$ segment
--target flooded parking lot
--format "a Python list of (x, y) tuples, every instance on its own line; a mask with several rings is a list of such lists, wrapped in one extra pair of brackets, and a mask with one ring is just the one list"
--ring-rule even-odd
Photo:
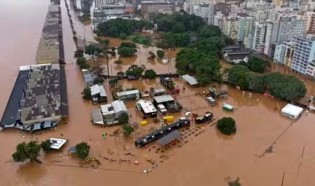
[[(227, 85), (223, 85), (216, 88), (228, 90), (229, 98), (219, 100), (217, 106), (212, 107), (204, 100), (203, 93), (209, 87), (190, 87), (179, 78), (173, 80), (182, 92), (176, 96), (176, 100), (185, 107), (181, 113), (172, 114), (176, 118), (182, 116), (186, 110), (202, 115), (207, 111), (213, 112), (215, 119), (227, 116), (235, 118), (238, 129), (236, 135), (227, 137), (220, 134), (212, 123), (200, 127), (194, 124), (188, 129), (183, 131), (179, 142), (169, 147), (163, 149), (154, 142), (145, 148), (139, 149), (134, 146), (134, 139), (160, 127), (160, 123), (150, 119), (147, 126), (140, 126), (130, 138), (125, 138), (118, 130), (120, 126), (106, 128), (91, 125), (90, 110), (99, 107), (81, 99), (80, 93), (84, 87), (82, 75), (73, 58), (73, 53), (75, 49), (65, 7), (62, 0), (62, 10), (68, 91), (69, 107), (70, 116), (67, 124), (60, 126), (54, 130), (37, 133), (32, 135), (15, 130), (8, 130), (0, 132), (0, 163), (1, 185), (80, 185), (93, 184), (124, 185), (128, 183), (132, 185), (226, 185), (226, 177), (240, 177), (242, 185), (281, 185), (282, 179), (285, 186), (306, 185), (315, 185), (315, 178), (311, 175), (315, 165), (315, 149), (312, 147), (315, 141), (314, 132), (314, 114), (306, 111), (302, 114), (301, 118), (294, 122), (280, 114), (280, 110), (286, 103), (257, 94), (244, 93)], [(6, 26), (0, 37), (7, 45), (1, 47), (1, 63), (6, 69), (1, 72), (0, 84), (3, 88), (0, 101), (2, 114), (18, 71), (18, 65), (34, 64), (36, 52), (49, 1), (18, 0), (16, 1), (0, 1), (0, 12), (8, 19), (0, 19), (1, 24)], [(43, 140), (50, 137), (56, 137), (67, 138), (69, 142), (62, 151), (49, 154), (42, 154), (43, 164), (21, 164), (11, 162), (11, 156), (17, 143), (30, 140)], [(68, 148), (83, 140), (91, 145), (91, 156), (95, 157), (101, 161), (101, 166), (81, 165), (78, 160), (67, 153)], [(148, 80), (130, 81), (124, 80), (120, 82), (124, 88), (134, 87), (144, 91), (154, 87), (162, 87), (157, 80)], [(142, 122), (141, 115), (135, 109), (135, 101), (130, 101), (126, 103), (132, 122)], [(133, 63), (146, 63), (146, 56), (135, 59), (125, 59), (122, 69)], [(227, 103), (236, 107), (235, 112), (227, 112), (222, 110), (222, 103)], [(152, 162), (158, 165), (148, 174), (144, 174), (143, 170), (153, 168)], [(169, 67), (162, 64), (157, 70), (163, 71)], [(16, 11), (24, 12), (24, 16), (17, 16)], [(24, 3), (31, 5), (29, 9), (25, 10)], [(108, 135), (105, 140), (102, 136), (105, 131)], [(11, 24), (12, 21), (21, 22), (21, 24)], [(32, 27), (24, 23), (32, 22)], [(148, 65), (147, 68), (156, 68)], [(136, 160), (139, 164), (135, 165)], [(185, 92), (182, 91), (185, 86)]]

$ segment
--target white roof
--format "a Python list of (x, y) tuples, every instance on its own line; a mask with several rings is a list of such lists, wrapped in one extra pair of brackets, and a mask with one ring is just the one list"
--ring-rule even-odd
[(116, 113), (115, 112), (112, 106), (112, 104), (104, 104), (106, 105), (102, 105), (100, 106), (102, 114), (104, 115), (108, 115)]
[(92, 111), (92, 119), (94, 124), (104, 124), (104, 123), (101, 111), (100, 109), (96, 109)]
[(174, 99), (171, 95), (167, 94), (165, 95), (155, 96), (154, 99), (157, 103), (162, 103), (172, 101), (174, 101)]
[(301, 113), (303, 112), (303, 108), (290, 104), (288, 104), (283, 108), (282, 108), (281, 112), (285, 115), (290, 117), (294, 119), (298, 118)]
[(57, 149), (57, 150), (61, 148), (67, 141), (68, 140), (56, 138), (50, 138), (51, 145), (50, 148), (53, 149)]
[(187, 74), (185, 75), (184, 75), (181, 77), (191, 85), (197, 85), (198, 83), (198, 82), (194, 77)]
[(118, 92), (116, 93), (118, 97), (125, 96), (125, 95), (138, 94), (140, 93), (139, 90), (127, 90), (129, 91)]
[(119, 100), (115, 100), (117, 101), (113, 101), (112, 104), (113, 107), (116, 114), (117, 113), (123, 111), (127, 112), (127, 109), (123, 101)]
[(152, 103), (152, 102), (145, 100), (139, 100), (136, 104), (141, 106), (141, 107), (145, 113), (150, 113), (155, 112), (157, 111), (153, 104)]
[(223, 106), (224, 107), (228, 109), (233, 109), (234, 107), (234, 106), (224, 103)]
[(106, 97), (107, 95), (103, 85), (94, 85), (90, 87), (91, 95), (93, 96), (97, 94), (100, 94), (101, 97)]

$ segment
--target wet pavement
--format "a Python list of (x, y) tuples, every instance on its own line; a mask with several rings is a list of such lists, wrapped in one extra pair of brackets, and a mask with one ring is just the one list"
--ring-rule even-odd
[[(57, 129), (50, 131), (45, 131), (31, 135), (15, 130), (8, 130), (0, 132), (0, 165), (1, 185), (85, 185), (89, 184), (128, 185), (210, 185), (225, 186), (227, 177), (240, 177), (241, 185), (281, 185), (282, 180), (286, 186), (305, 185), (315, 185), (315, 179), (312, 174), (315, 164), (315, 150), (312, 146), (315, 142), (314, 131), (314, 114), (306, 111), (302, 114), (301, 118), (295, 122), (281, 115), (279, 108), (283, 107), (286, 103), (264, 96), (240, 91), (226, 85), (216, 88), (228, 90), (230, 95), (227, 99), (219, 100), (218, 106), (212, 107), (204, 100), (202, 94), (208, 87), (193, 88), (187, 85), (180, 79), (173, 79), (182, 92), (175, 98), (183, 105), (184, 109), (201, 115), (208, 111), (213, 112), (216, 119), (226, 116), (230, 116), (234, 118), (238, 127), (236, 135), (229, 137), (221, 135), (212, 123), (207, 125), (198, 126), (194, 124), (187, 130), (183, 130), (180, 141), (166, 148), (159, 147), (154, 143), (143, 149), (139, 149), (134, 146), (134, 139), (160, 127), (160, 123), (150, 119), (147, 126), (140, 126), (130, 138), (125, 138), (118, 127), (105, 128), (91, 125), (90, 110), (99, 107), (81, 99), (80, 93), (84, 87), (82, 75), (73, 58), (75, 48), (64, 2), (61, 1), (64, 35), (64, 41), (68, 90), (69, 111), (70, 116), (66, 125), (60, 125)], [(18, 65), (34, 64), (36, 52), (49, 1), (20, 0), (8, 1), (1, 0), (0, 5), (0, 17), (6, 16), (6, 19), (0, 19), (0, 24), (7, 25), (1, 32), (1, 40), (7, 45), (0, 45), (1, 65), (6, 68), (1, 74), (0, 84), (3, 88), (0, 101), (0, 109), (2, 114), (18, 72)], [(30, 140), (43, 140), (51, 137), (67, 138), (69, 142), (60, 153), (42, 154), (43, 164), (13, 163), (11, 157), (17, 143)], [(94, 165), (80, 164), (78, 160), (67, 153), (68, 148), (83, 140), (91, 145), (91, 156), (95, 157), (100, 160), (101, 165)], [(136, 87), (143, 91), (148, 90), (152, 87), (162, 87), (157, 80), (149, 80), (129, 81), (125, 80), (120, 82), (124, 88)], [(162, 64), (158, 67), (146, 62), (146, 52), (137, 59), (124, 59), (123, 69), (134, 60), (137, 64), (144, 63), (149, 68), (155, 68), (159, 71), (166, 71), (169, 67)], [(126, 102), (132, 123), (142, 121), (140, 114), (134, 108), (135, 101)], [(230, 113), (223, 111), (221, 107), (224, 102), (235, 106), (236, 110)], [(148, 174), (143, 174), (143, 169), (150, 170), (153, 166), (152, 162), (158, 165)], [(184, 111), (173, 115), (177, 118), (184, 114)], [(108, 134), (105, 140), (101, 137), (104, 131)], [(23, 8), (25, 4), (30, 5), (28, 9)], [(26, 16), (16, 15), (17, 11)], [(11, 24), (12, 20), (21, 24)], [(133, 161), (138, 161), (140, 165), (135, 165)], [(32, 28), (28, 25), (32, 21)], [(145, 51), (154, 49), (142, 49)], [(185, 85), (185, 92), (182, 91)]]

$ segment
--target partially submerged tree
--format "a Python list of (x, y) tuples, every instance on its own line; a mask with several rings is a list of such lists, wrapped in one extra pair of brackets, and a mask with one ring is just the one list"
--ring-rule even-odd
[(141, 76), (144, 70), (144, 68), (137, 65), (132, 65), (127, 69), (126, 74), (128, 76), (133, 76), (137, 77), (137, 78)]
[(119, 66), (124, 62), (122, 60), (118, 59), (119, 60), (115, 60), (114, 63), (118, 66)]
[(91, 45), (86, 46), (85, 49), (85, 53), (89, 55), (95, 56), (99, 55), (102, 51), (102, 49), (97, 46), (91, 44)]
[(43, 151), (47, 152), (51, 150), (51, 146), (52, 144), (50, 140), (48, 139), (49, 140), (42, 141), (40, 145), (43, 150)]
[(76, 153), (76, 156), (82, 160), (83, 160), (88, 157), (90, 149), (90, 147), (86, 142), (82, 142), (80, 143), (75, 146), (76, 151), (75, 155)]
[(87, 87), (83, 89), (82, 95), (83, 99), (90, 100), (91, 100), (92, 97), (91, 92), (89, 87)]
[(129, 120), (129, 117), (127, 113), (123, 113), (119, 115), (121, 116), (118, 117), (118, 120), (119, 124), (127, 124)]
[(236, 127), (235, 120), (233, 118), (229, 117), (223, 117), (222, 119), (218, 120), (217, 124), (216, 126), (219, 131), (224, 134), (227, 135), (235, 134), (236, 132)]
[(156, 73), (153, 69), (149, 69), (145, 71), (144, 76), (145, 78), (152, 79), (156, 78), (157, 74)]
[(104, 80), (104, 78), (100, 77), (98, 77), (94, 79), (93, 83), (94, 85), (97, 84), (103, 84)]
[(130, 136), (132, 132), (133, 133), (134, 132), (134, 128), (130, 125), (129, 124), (125, 124), (122, 126), (124, 133), (125, 136)]
[(162, 50), (158, 50), (157, 52), (157, 56), (160, 58), (163, 58), (165, 54), (166, 53)]
[(15, 162), (23, 162), (29, 159), (31, 162), (36, 161), (38, 161), (38, 157), (41, 149), (41, 146), (35, 141), (31, 141), (28, 143), (23, 142), (18, 144), (16, 148), (16, 152), (12, 154), (12, 157)]

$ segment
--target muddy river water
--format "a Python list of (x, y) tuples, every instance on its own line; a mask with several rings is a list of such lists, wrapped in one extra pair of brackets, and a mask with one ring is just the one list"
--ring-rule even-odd
[[(198, 93), (202, 93), (206, 88), (192, 88), (184, 84), (182, 80), (176, 78), (175, 83), (179, 88), (186, 87), (185, 91), (175, 97), (186, 109), (199, 114), (209, 111), (213, 112), (216, 118), (231, 116), (237, 121), (237, 134), (231, 137), (222, 136), (212, 125), (207, 125), (202, 129), (192, 124), (189, 130), (183, 131), (183, 141), (164, 152), (157, 150), (157, 145), (153, 144), (143, 149), (136, 149), (133, 144), (134, 139), (160, 126), (150, 120), (148, 126), (138, 128), (130, 139), (125, 139), (122, 135), (114, 136), (109, 135), (105, 140), (101, 137), (102, 133), (112, 134), (120, 127), (104, 128), (91, 125), (90, 118), (90, 111), (96, 106), (82, 100), (80, 93), (84, 87), (82, 76), (73, 59), (74, 44), (64, 1), (61, 4), (63, 22), (67, 80), (70, 117), (67, 125), (62, 125), (51, 131), (45, 131), (31, 135), (15, 130), (0, 131), (0, 185), (105, 185), (116, 186), (129, 184), (133, 186), (148, 185), (194, 185), (201, 186), (205, 185), (224, 186), (228, 177), (234, 178), (239, 177), (243, 186), (276, 186), (280, 185), (291, 186), (306, 186), (315, 185), (315, 178), (313, 174), (315, 167), (315, 121), (315, 117), (313, 113), (304, 112), (300, 119), (294, 122), (281, 115), (279, 109), (286, 104), (270, 98), (255, 94), (244, 93), (231, 87), (222, 86), (230, 92), (229, 98), (219, 101), (219, 105), (225, 102), (236, 106), (236, 110), (232, 113), (223, 112), (220, 106), (210, 107)], [(2, 90), (0, 96), (0, 113), (2, 114), (14, 83), (20, 65), (34, 64), (36, 51), (49, 2), (45, 0), (0, 0), (0, 56), (1, 74), (0, 83)], [(37, 140), (43, 140), (51, 137), (61, 137), (69, 140), (67, 146), (60, 152), (55, 152), (48, 154), (42, 153), (41, 158), (44, 164), (18, 163), (13, 163), (11, 157), (17, 144), (22, 141)], [(77, 158), (67, 155), (67, 148), (81, 141), (87, 141), (91, 147), (91, 155), (99, 159), (102, 164), (98, 168), (87, 166), (80, 166)], [(132, 82), (124, 81), (120, 82), (124, 88), (135, 87), (146, 90), (158, 84), (156, 80), (147, 81), (141, 80)], [(141, 122), (139, 115), (134, 109), (134, 102), (128, 102), (127, 106), (134, 122)], [(154, 160), (158, 166), (151, 173), (145, 174), (141, 171), (149, 167), (148, 159)], [(85, 34), (89, 33), (80, 24), (76, 22), (77, 33)], [(140, 64), (145, 57), (133, 60)], [(127, 151), (132, 153), (133, 157), (125, 156)], [(136, 160), (140, 161), (139, 166), (132, 163)], [(174, 68), (167, 66), (165, 72)], [(127, 58), (124, 63), (132, 63)], [(92, 35), (85, 37), (92, 40)], [(157, 69), (164, 71), (162, 66)], [(181, 113), (173, 116), (179, 117)]]

